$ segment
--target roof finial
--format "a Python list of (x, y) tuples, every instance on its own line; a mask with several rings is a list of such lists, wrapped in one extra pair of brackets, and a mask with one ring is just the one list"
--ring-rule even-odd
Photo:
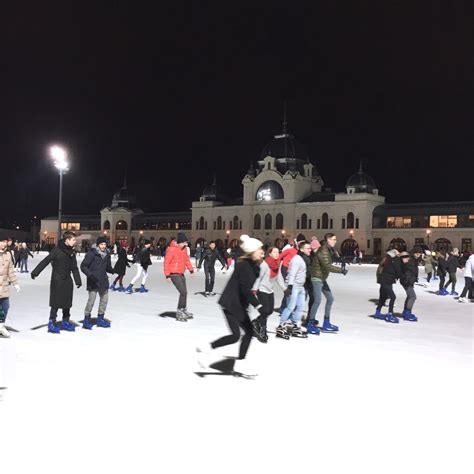
[(213, 186), (216, 186), (216, 173), (214, 173), (213, 178)]
[(363, 173), (362, 158), (360, 161), (359, 169), (359, 173)]
[(283, 123), (283, 134), (286, 134), (287, 132), (287, 125), (286, 108), (286, 99), (284, 102), (284, 106)]

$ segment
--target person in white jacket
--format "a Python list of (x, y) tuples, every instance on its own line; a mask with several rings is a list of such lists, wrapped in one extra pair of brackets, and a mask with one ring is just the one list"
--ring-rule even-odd
[(468, 303), (468, 298), (472, 297), (472, 282), (474, 270), (474, 254), (471, 254), (466, 263), (464, 269), (464, 275), (465, 285), (463, 290), (457, 302), (463, 303)]

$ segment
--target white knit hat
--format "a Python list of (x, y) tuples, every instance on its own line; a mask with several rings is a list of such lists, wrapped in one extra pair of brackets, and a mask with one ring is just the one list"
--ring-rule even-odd
[(260, 240), (256, 239), (244, 234), (240, 236), (240, 239), (242, 243), (240, 245), (241, 249), (246, 253), (252, 253), (262, 247), (263, 247), (263, 243)]

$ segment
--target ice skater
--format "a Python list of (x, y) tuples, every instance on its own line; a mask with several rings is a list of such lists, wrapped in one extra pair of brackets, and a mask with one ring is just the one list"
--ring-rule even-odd
[(463, 277), (464, 275), (465, 284), (462, 292), (458, 300), (459, 303), (467, 303), (468, 299), (472, 299), (472, 294), (473, 284), (472, 284), (474, 268), (474, 254), (469, 257), (465, 263)]
[[(343, 269), (333, 264), (333, 253), (337, 240), (336, 235), (332, 233), (326, 233), (320, 247), (314, 255), (311, 264), (310, 272), (314, 295), (314, 301), (309, 314), (309, 320), (307, 326), (308, 333), (318, 335), (322, 329), (323, 332), (338, 332), (339, 328), (338, 326), (331, 324), (331, 310), (334, 299), (332, 292), (327, 282), (330, 273), (337, 273), (345, 275), (348, 273), (348, 269)], [(323, 324), (321, 330), (317, 325), (316, 318), (317, 312), (322, 300), (323, 294), (326, 299)]]
[(18, 283), (10, 253), (7, 248), (8, 242), (8, 237), (0, 234), (0, 336), (7, 338), (9, 338), (10, 334), (5, 325), (10, 306), (9, 300), (10, 294), (10, 284), (14, 287), (17, 292), (21, 291)]
[(455, 290), (457, 281), (456, 274), (458, 268), (461, 268), (459, 257), (459, 248), (455, 248), (451, 251), (447, 261), (447, 270), (449, 275), (449, 279), (447, 283), (446, 283), (444, 287), (447, 295), (447, 289), (451, 283), (452, 286), (450, 295), (458, 296), (458, 294)]
[(98, 294), (100, 299), (99, 303), (97, 319), (97, 327), (109, 328), (112, 323), (105, 319), (105, 312), (107, 308), (109, 284), (107, 273), (113, 274), (114, 270), (111, 265), (111, 255), (107, 248), (107, 239), (104, 237), (98, 237), (96, 241), (96, 247), (92, 247), (85, 256), (80, 268), (87, 278), (87, 289), (89, 296), (84, 312), (83, 329), (92, 330), (93, 324), (91, 318), (91, 313)]
[[(260, 240), (247, 236), (242, 234), (240, 247), (243, 253), (236, 264), (235, 268), (219, 300), (231, 333), (212, 342), (206, 347), (197, 347), (199, 364), (204, 368), (209, 367), (212, 356), (211, 350), (240, 342), (237, 364), (245, 359), (253, 334), (252, 324), (248, 312), (249, 304), (258, 309), (261, 315), (265, 314), (263, 307), (252, 291), (253, 286), (260, 273), (260, 265), (264, 257), (263, 244)], [(241, 339), (241, 328), (245, 333)]]
[(137, 269), (135, 277), (131, 281), (125, 291), (129, 294), (133, 294), (133, 286), (135, 282), (142, 278), (139, 293), (147, 293), (149, 290), (145, 286), (148, 276), (148, 268), (152, 265), (150, 248), (151, 246), (151, 240), (145, 239), (142, 246), (136, 254), (133, 260), (135, 264)]
[[(128, 246), (126, 245), (122, 247), (120, 244), (117, 244), (117, 251), (118, 259), (114, 267), (114, 271), (117, 276), (110, 287), (111, 290), (114, 291), (124, 292), (123, 279), (126, 273), (128, 267), (130, 267), (130, 263), (134, 263), (128, 258), (127, 251), (128, 253)], [(117, 282), (119, 285), (117, 288)]]
[(34, 256), (31, 252), (27, 246), (27, 245), (24, 241), (20, 246), (19, 248), (18, 257), (20, 261), (20, 273), (29, 273), (28, 268), (27, 261), (28, 263), (28, 257), (34, 258)]
[(438, 251), (438, 268), (437, 272), (439, 277), (439, 288), (436, 294), (442, 296), (448, 295), (448, 291), (444, 287), (445, 280), (448, 268), (446, 258), (446, 254), (444, 250)]
[(431, 251), (427, 249), (426, 251), (425, 249), (425, 255), (423, 256), (423, 260), (425, 268), (425, 270), (427, 278), (426, 282), (424, 285), (425, 287), (429, 287), (433, 272), (433, 259)]
[(402, 316), (405, 321), (417, 321), (417, 317), (413, 314), (412, 310), (417, 297), (414, 288), (415, 283), (418, 281), (418, 265), (423, 253), (421, 247), (415, 247), (412, 252), (412, 255), (405, 251), (400, 254), (402, 275), (401, 273), (400, 283), (405, 290), (407, 296), (404, 305)]
[(202, 266), (204, 262), (205, 282), (205, 296), (214, 296), (217, 294), (213, 291), (215, 280), (215, 263), (217, 259), (222, 265), (224, 269), (229, 267), (220, 253), (216, 248), (216, 245), (214, 241), (210, 241), (208, 248), (203, 251), (199, 260), (197, 267), (198, 271)]
[[(36, 267), (31, 273), (31, 279), (37, 278), (50, 262), (52, 266), (50, 289), (50, 315), (48, 325), (48, 332), (58, 334), (60, 330), (75, 331), (75, 325), (70, 322), (70, 310), (72, 306), (73, 298), (73, 284), (72, 275), (77, 288), (80, 288), (82, 284), (75, 253), (73, 248), (76, 244), (76, 234), (70, 230), (64, 233), (63, 238), (51, 251)], [(58, 327), (56, 324), (58, 309), (62, 309), (63, 318), (61, 323)]]
[[(399, 323), (399, 320), (393, 313), (396, 296), (393, 290), (393, 284), (402, 277), (401, 268), (401, 263), (399, 257), (398, 258), (399, 253), (396, 249), (388, 250), (386, 257), (379, 267), (381, 268), (380, 279), (380, 286), (381, 284), (379, 303), (378, 301), (374, 318), (384, 320), (390, 323)], [(381, 311), (387, 298), (390, 298), (388, 314), (384, 315)]]
[(187, 250), (188, 240), (184, 233), (178, 233), (176, 241), (171, 242), (166, 254), (164, 262), (164, 271), (167, 282), (171, 281), (179, 293), (179, 297), (176, 318), (177, 321), (185, 322), (189, 319), (193, 319), (193, 314), (187, 308), (187, 291), (185, 274), (186, 268), (191, 274), (195, 273)]

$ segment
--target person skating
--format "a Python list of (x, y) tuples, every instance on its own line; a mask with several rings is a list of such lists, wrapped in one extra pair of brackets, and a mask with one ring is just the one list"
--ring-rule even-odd
[(274, 310), (274, 282), (278, 279), (278, 274), (280, 257), (280, 253), (277, 247), (270, 247), (266, 257), (261, 263), (259, 271), (259, 275), (253, 286), (252, 290), (263, 307), (258, 317), (252, 320), (255, 336), (262, 342), (268, 342), (267, 325), (267, 320)]
[(405, 290), (407, 296), (404, 305), (404, 309), (402, 315), (403, 319), (409, 321), (417, 321), (417, 317), (413, 314), (412, 310), (416, 299), (416, 294), (414, 288), (415, 283), (418, 281), (418, 264), (422, 255), (422, 251), (421, 247), (415, 247), (411, 255), (407, 252), (402, 252), (400, 255), (402, 266), (401, 264), (402, 275), (399, 281)]
[[(217, 348), (237, 343), (240, 339), (238, 361), (244, 361), (253, 335), (253, 327), (248, 312), (249, 305), (258, 309), (261, 315), (264, 314), (263, 306), (256, 297), (252, 291), (253, 286), (260, 273), (260, 265), (264, 257), (263, 244), (260, 240), (242, 234), (240, 247), (243, 253), (237, 262), (233, 272), (219, 300), (231, 333), (214, 341), (207, 347), (197, 347), (199, 364), (204, 368), (209, 366), (212, 358), (211, 351)], [(241, 328), (244, 334), (241, 339)]]
[(277, 337), (282, 337), (286, 339), (289, 335), (300, 337), (307, 337), (307, 332), (301, 324), (301, 319), (305, 304), (306, 294), (305, 286), (307, 278), (308, 266), (310, 262), (309, 257), (311, 253), (311, 247), (309, 242), (305, 241), (301, 241), (298, 245), (298, 252), (291, 260), (288, 267), (287, 286), (285, 293), (287, 300), (286, 306), (281, 314), (279, 326), (276, 331)]
[(10, 252), (7, 250), (8, 240), (7, 236), (1, 234), (0, 237), (0, 336), (7, 338), (9, 338), (10, 334), (5, 325), (10, 305), (9, 301), (10, 293), (10, 284), (14, 287), (17, 292), (19, 292), (20, 288), (17, 282), (17, 278), (14, 269), (14, 265), (12, 261)]
[(457, 281), (456, 274), (458, 268), (462, 268), (459, 259), (459, 248), (455, 248), (451, 251), (447, 261), (447, 270), (449, 275), (449, 279), (445, 286), (445, 288), (447, 294), (447, 289), (450, 284), (452, 284), (451, 295), (457, 296), (459, 294), (455, 290), (456, 285)]
[[(399, 252), (395, 249), (388, 251), (382, 265), (382, 270), (380, 276), (381, 291), (375, 314), (375, 319), (382, 319), (391, 323), (399, 323), (399, 319), (393, 314), (394, 305), (396, 298), (396, 296), (393, 290), (393, 284), (402, 277), (401, 268), (401, 263), (398, 256)], [(388, 314), (383, 315), (381, 311), (387, 298), (390, 298)]]
[(30, 255), (33, 259), (35, 257), (34, 256), (31, 252), (27, 246), (28, 245), (24, 242), (20, 245), (18, 253), (18, 257), (20, 261), (20, 273), (29, 273), (27, 264), (28, 258)]
[(205, 296), (214, 296), (217, 294), (213, 291), (215, 280), (215, 263), (217, 259), (223, 266), (228, 268), (228, 266), (224, 259), (216, 248), (216, 245), (214, 241), (211, 241), (208, 246), (208, 248), (204, 250), (198, 262), (197, 269), (200, 270), (204, 262), (205, 282)]
[(308, 333), (313, 334), (319, 334), (320, 330), (317, 326), (316, 319), (317, 312), (322, 300), (323, 294), (326, 299), (324, 314), (324, 322), (321, 330), (324, 332), (336, 332), (339, 330), (338, 326), (331, 324), (331, 310), (334, 299), (332, 292), (327, 282), (330, 273), (337, 273), (346, 275), (348, 271), (333, 264), (333, 253), (337, 240), (335, 234), (331, 233), (326, 233), (321, 246), (313, 256), (310, 269), (311, 279), (315, 299), (309, 315), (309, 319), (307, 327)]
[(191, 274), (195, 273), (187, 250), (188, 240), (184, 233), (178, 233), (176, 241), (172, 241), (167, 250), (164, 262), (164, 271), (167, 282), (171, 281), (179, 293), (178, 308), (177, 306), (176, 320), (183, 322), (193, 318), (193, 314), (187, 310), (187, 290), (185, 274), (186, 268)]
[(144, 239), (143, 245), (137, 253), (134, 259), (134, 262), (137, 268), (136, 274), (126, 289), (127, 294), (133, 294), (133, 286), (137, 280), (141, 277), (141, 285), (139, 291), (141, 293), (147, 293), (149, 290), (145, 286), (148, 276), (148, 268), (152, 265), (151, 258), (151, 253), (150, 249), (151, 245), (151, 240)]
[[(283, 281), (287, 281), (288, 271), (289, 265), (292, 258), (298, 253), (297, 244), (296, 240), (292, 241), (292, 245), (288, 244), (283, 248), (280, 256), (281, 260), (281, 265), (280, 270)], [(287, 304), (287, 298), (284, 292), (280, 307), (279, 312), (282, 313)]]
[(432, 259), (433, 275), (432, 280), (434, 281), (438, 280), (437, 273), (437, 268), (438, 264), (437, 253), (434, 251), (432, 251)]
[[(115, 262), (114, 271), (117, 276), (114, 281), (110, 287), (111, 290), (114, 291), (124, 292), (123, 279), (126, 273), (127, 268), (130, 268), (130, 263), (134, 263), (128, 258), (127, 252), (128, 250), (128, 246), (122, 247), (119, 243), (117, 246), (117, 252), (118, 258), (116, 264)], [(117, 288), (117, 282), (119, 285)]]
[(107, 308), (109, 284), (107, 273), (113, 274), (114, 270), (111, 265), (111, 257), (110, 253), (107, 249), (107, 239), (104, 237), (98, 237), (96, 241), (96, 248), (92, 247), (85, 256), (80, 266), (81, 270), (87, 277), (87, 288), (89, 295), (87, 303), (84, 312), (84, 317), (83, 328), (88, 330), (92, 329), (93, 325), (91, 318), (91, 313), (98, 294), (100, 299), (99, 303), (97, 319), (97, 327), (109, 328), (112, 323), (105, 319), (105, 312)]
[(425, 287), (429, 287), (433, 272), (433, 259), (431, 251), (427, 249), (426, 251), (425, 249), (425, 255), (423, 255), (423, 260), (425, 268), (426, 276), (427, 279), (425, 284), (424, 285)]
[(446, 254), (444, 250), (441, 250), (438, 254), (438, 268), (437, 272), (439, 277), (439, 288), (436, 295), (444, 296), (448, 295), (448, 291), (444, 287), (445, 280), (448, 269), (447, 265)]
[[(50, 315), (48, 325), (48, 332), (55, 333), (59, 333), (61, 329), (68, 331), (75, 331), (75, 325), (70, 322), (70, 310), (72, 306), (73, 298), (73, 282), (72, 275), (77, 288), (80, 288), (82, 284), (75, 253), (73, 248), (76, 244), (76, 233), (69, 231), (64, 233), (63, 238), (51, 251), (36, 267), (31, 273), (31, 279), (37, 278), (44, 269), (51, 263), (52, 269), (50, 287)], [(57, 327), (56, 322), (58, 309), (62, 309), (63, 316), (61, 324)]]
[(474, 254), (469, 257), (465, 263), (463, 277), (464, 275), (465, 284), (461, 294), (457, 302), (464, 303), (468, 303), (467, 299), (472, 297), (472, 293), (473, 285), (472, 283), (474, 270)]

